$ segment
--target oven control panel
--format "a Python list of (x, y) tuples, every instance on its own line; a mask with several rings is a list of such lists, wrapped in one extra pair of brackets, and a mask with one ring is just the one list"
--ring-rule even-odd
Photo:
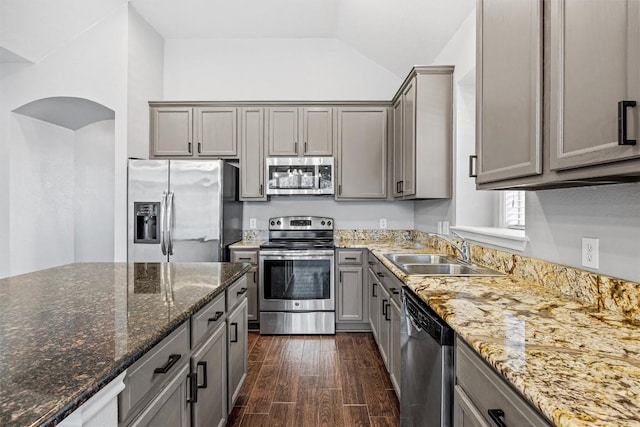
[(309, 217), (295, 216), (286, 216), (284, 217), (278, 217), (270, 218), (269, 223), (269, 230), (334, 230), (334, 218), (307, 216)]

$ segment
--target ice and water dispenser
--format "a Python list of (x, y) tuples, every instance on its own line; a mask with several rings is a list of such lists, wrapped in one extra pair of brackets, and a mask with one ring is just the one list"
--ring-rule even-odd
[(134, 243), (148, 243), (152, 244), (160, 242), (160, 226), (161, 224), (159, 216), (160, 208), (160, 202), (134, 202)]

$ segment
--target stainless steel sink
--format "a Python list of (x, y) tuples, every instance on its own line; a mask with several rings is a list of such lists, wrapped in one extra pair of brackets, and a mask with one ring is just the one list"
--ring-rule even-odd
[(459, 263), (459, 261), (456, 257), (448, 255), (430, 254), (385, 254), (385, 257), (395, 264), (399, 266), (403, 264), (446, 264)]
[(414, 254), (385, 254), (385, 257), (388, 259), (405, 273), (409, 275), (426, 276), (502, 276), (505, 275), (497, 271), (470, 263), (467, 263), (462, 260), (452, 256), (446, 255)]

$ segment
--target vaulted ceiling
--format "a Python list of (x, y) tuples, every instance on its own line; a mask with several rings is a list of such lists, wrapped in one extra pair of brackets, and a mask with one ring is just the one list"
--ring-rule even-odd
[[(165, 38), (335, 38), (351, 46), (400, 77), (404, 76), (413, 64), (430, 64), (475, 6), (475, 0), (200, 0), (129, 0), (132, 6)], [(0, 62), (30, 61), (36, 62), (106, 17), (128, 0), (28, 0), (0, 0)]]

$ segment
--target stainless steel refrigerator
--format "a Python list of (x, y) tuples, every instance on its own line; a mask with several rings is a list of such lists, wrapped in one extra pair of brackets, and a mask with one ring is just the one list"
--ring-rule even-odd
[(242, 239), (242, 226), (243, 204), (239, 200), (239, 188), (238, 167), (221, 160), (204, 161), (184, 160), (130, 160), (128, 166), (128, 262), (163, 262), (167, 261), (196, 262), (207, 261), (216, 262), (229, 260), (229, 245)]

